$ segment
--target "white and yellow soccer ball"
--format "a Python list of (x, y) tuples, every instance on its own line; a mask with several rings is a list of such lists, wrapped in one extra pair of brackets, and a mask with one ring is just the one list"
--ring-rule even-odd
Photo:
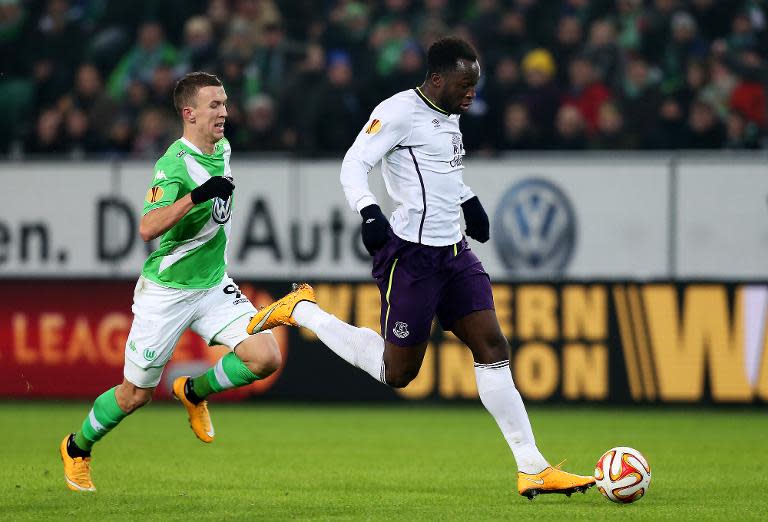
[(598, 490), (608, 499), (617, 503), (632, 503), (643, 497), (649, 488), (651, 477), (651, 469), (645, 457), (638, 450), (628, 447), (614, 447), (603, 454), (597, 462), (594, 475)]

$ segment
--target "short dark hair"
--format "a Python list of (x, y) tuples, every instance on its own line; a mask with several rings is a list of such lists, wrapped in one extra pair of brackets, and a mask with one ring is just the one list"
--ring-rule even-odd
[(439, 40), (432, 44), (429, 48), (427, 56), (428, 69), (427, 74), (440, 73), (455, 70), (460, 59), (465, 59), (471, 62), (477, 61), (478, 57), (477, 53), (473, 46), (461, 38), (455, 37), (447, 37)]
[(174, 88), (173, 95), (174, 106), (180, 116), (185, 106), (193, 105), (196, 97), (200, 88), (210, 86), (222, 86), (222, 83), (217, 76), (204, 72), (190, 72), (179, 79)]

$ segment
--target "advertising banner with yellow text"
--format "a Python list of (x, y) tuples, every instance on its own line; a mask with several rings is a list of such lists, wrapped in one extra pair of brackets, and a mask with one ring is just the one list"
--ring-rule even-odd
[[(768, 282), (578, 282), (495, 283), (494, 289), (497, 317), (512, 349), (511, 366), (516, 385), (527, 402), (570, 401), (596, 403), (716, 403), (756, 404), (768, 402)], [(0, 305), (0, 398), (91, 398), (122, 380), (123, 353), (130, 324), (133, 282), (94, 280), (5, 280)], [(275, 332), (284, 354), (284, 366), (276, 376), (225, 396), (234, 399), (257, 395), (264, 399), (319, 400), (475, 400), (477, 396), (471, 353), (452, 335), (435, 327), (420, 375), (404, 390), (392, 390), (346, 364), (305, 330), (278, 328)], [(374, 284), (315, 282), (319, 304), (343, 320), (380, 331), (380, 295)], [(176, 375), (202, 373), (224, 353), (224, 347), (210, 347), (189, 331), (181, 339), (159, 387), (158, 397), (167, 397), (169, 384)], [(287, 281), (258, 285), (239, 280), (241, 290), (259, 306), (290, 289)]]

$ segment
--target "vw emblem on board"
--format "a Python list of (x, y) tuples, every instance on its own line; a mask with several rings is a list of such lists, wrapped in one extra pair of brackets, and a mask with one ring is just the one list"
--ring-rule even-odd
[(541, 178), (528, 178), (514, 184), (503, 196), (495, 212), (493, 230), (494, 244), (501, 261), (509, 271), (517, 275), (532, 276), (544, 276), (559, 275), (564, 271), (572, 257), (576, 240), (576, 217), (570, 202), (561, 189), (553, 183)]

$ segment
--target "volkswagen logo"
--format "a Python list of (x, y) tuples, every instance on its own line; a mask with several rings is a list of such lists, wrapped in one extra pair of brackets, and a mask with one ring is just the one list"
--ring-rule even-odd
[(227, 222), (231, 215), (231, 210), (232, 198), (231, 196), (225, 200), (218, 197), (213, 199), (212, 216), (215, 222), (219, 224), (223, 224)]
[(567, 266), (572, 256), (576, 240), (576, 217), (570, 202), (562, 191), (552, 182), (539, 178), (528, 178), (515, 184), (503, 195), (494, 217), (493, 234), (495, 247), (501, 260), (510, 272), (526, 276), (549, 276), (561, 274)]

